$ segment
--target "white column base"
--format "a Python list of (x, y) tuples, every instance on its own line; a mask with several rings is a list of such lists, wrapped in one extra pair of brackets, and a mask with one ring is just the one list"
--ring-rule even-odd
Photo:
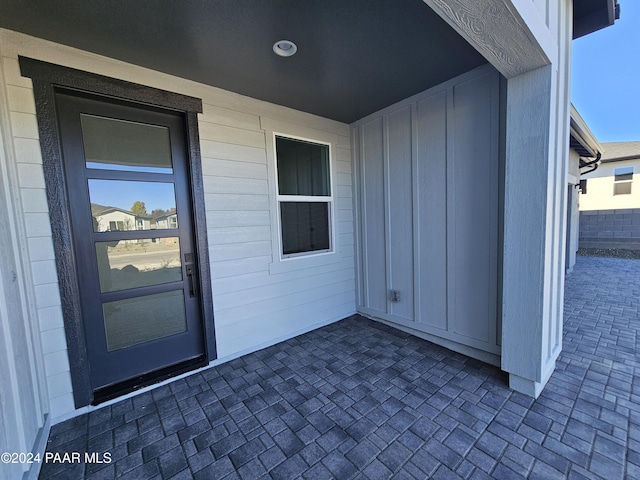
[(546, 385), (552, 374), (555, 368), (555, 360), (552, 366), (548, 368), (546, 373), (541, 382), (539, 382), (516, 375), (512, 373), (509, 374), (509, 387), (518, 392), (537, 399), (538, 397)]

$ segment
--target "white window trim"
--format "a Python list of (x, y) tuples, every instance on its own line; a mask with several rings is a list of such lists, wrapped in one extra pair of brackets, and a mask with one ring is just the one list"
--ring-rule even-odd
[[(340, 262), (337, 239), (338, 239), (336, 212), (336, 187), (335, 170), (337, 135), (332, 133), (261, 117), (261, 128), (265, 131), (268, 177), (270, 185), (269, 189), (272, 245), (272, 262), (269, 266), (269, 272), (273, 274), (325, 265)], [(276, 137), (288, 138), (329, 146), (329, 156), (330, 196), (296, 196), (279, 194), (276, 149)], [(282, 238), (282, 230), (280, 216), (280, 202), (289, 200), (294, 201), (316, 201), (329, 203), (329, 250), (314, 251), (283, 255)]]
[[(274, 153), (274, 164), (276, 199), (277, 204), (276, 209), (277, 220), (278, 246), (279, 257), (280, 261), (288, 261), (302, 258), (326, 255), (335, 253), (335, 231), (334, 210), (335, 204), (334, 197), (333, 170), (332, 166), (333, 160), (332, 147), (331, 143), (289, 134), (277, 132), (273, 132), (272, 138)], [(286, 139), (298, 140), (319, 145), (324, 145), (328, 147), (329, 153), (329, 165), (330, 195), (326, 196), (281, 195), (279, 192), (276, 138), (278, 137)], [(308, 202), (329, 203), (328, 213), (329, 219), (329, 249), (289, 254), (284, 254), (283, 249), (281, 215), (281, 211), (280, 204), (284, 202)]]

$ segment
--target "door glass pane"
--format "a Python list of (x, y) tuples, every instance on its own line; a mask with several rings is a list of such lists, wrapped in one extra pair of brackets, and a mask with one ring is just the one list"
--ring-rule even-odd
[(151, 239), (127, 240), (108, 242), (96, 242), (96, 254), (98, 266), (101, 291), (108, 292), (173, 282), (182, 280), (181, 260), (179, 238), (175, 237)]
[(329, 208), (329, 203), (323, 202), (281, 202), (281, 211), (283, 255), (330, 249)]
[(139, 123), (84, 114), (80, 114), (86, 164), (87, 168), (160, 173), (173, 173), (169, 132), (167, 127)]
[(88, 183), (94, 229), (95, 232), (165, 229), (178, 228), (178, 222), (176, 210), (174, 183), (109, 180), (89, 179)]
[(276, 148), (278, 179), (278, 189), (280, 195), (319, 196), (330, 196), (329, 146), (288, 138), (276, 137)]
[(184, 295), (182, 289), (169, 292), (104, 303), (103, 309), (108, 351), (117, 350), (186, 331), (186, 320), (184, 304)]

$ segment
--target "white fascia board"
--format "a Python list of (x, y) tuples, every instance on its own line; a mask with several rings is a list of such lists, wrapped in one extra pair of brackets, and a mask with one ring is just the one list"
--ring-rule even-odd
[(580, 145), (590, 152), (594, 158), (599, 154), (605, 153), (603, 148), (589, 128), (573, 104), (571, 104), (570, 125), (570, 136), (580, 143)]

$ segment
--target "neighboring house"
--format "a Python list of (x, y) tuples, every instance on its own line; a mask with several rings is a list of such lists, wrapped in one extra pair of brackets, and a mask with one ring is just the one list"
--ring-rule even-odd
[(164, 214), (154, 217), (155, 221), (156, 228), (159, 229), (178, 228), (177, 219), (177, 213), (167, 213), (169, 214)]
[[(146, 3), (130, 2), (99, 10), (95, 2), (76, 2), (73, 9), (61, 9), (51, 2), (2, 1), (0, 8), (0, 194), (6, 204), (0, 211), (0, 336), (0, 390), (2, 397), (0, 444), (5, 452), (43, 452), (51, 424), (87, 411), (164, 376), (223, 362), (359, 312), (505, 370), (512, 389), (537, 397), (553, 371), (561, 346), (567, 210), (570, 51), (573, 38), (615, 23), (616, 0), (573, 3), (569, 0), (440, 0), (291, 2), (286, 9), (278, 2), (194, 2), (149, 11)], [(183, 269), (169, 282), (128, 270), (136, 288), (119, 289), (100, 280), (99, 255), (108, 257), (110, 244), (159, 238), (178, 244)], [(136, 193), (136, 201), (164, 198), (163, 209), (176, 208), (178, 229), (95, 231), (88, 211), (97, 181), (114, 193)], [(8, 476), (19, 477), (28, 465), (7, 465)], [(167, 254), (148, 249), (154, 265)]]
[(573, 105), (571, 105), (570, 130), (570, 142), (567, 197), (567, 215), (566, 260), (565, 267), (567, 272), (571, 271), (575, 264), (577, 251), (579, 247), (580, 227), (580, 198), (580, 189), (585, 186), (584, 176), (598, 167), (603, 153), (603, 148)]
[(640, 142), (606, 142), (601, 144), (604, 150), (598, 169), (584, 175), (586, 181), (586, 189), (580, 196), (580, 246), (586, 248), (617, 248), (640, 249), (640, 177)]
[(109, 231), (148, 230), (151, 228), (151, 217), (144, 215), (137, 215), (130, 211), (114, 207), (106, 207), (95, 204), (91, 204), (92, 215), (95, 222), (96, 231), (102, 232)]

